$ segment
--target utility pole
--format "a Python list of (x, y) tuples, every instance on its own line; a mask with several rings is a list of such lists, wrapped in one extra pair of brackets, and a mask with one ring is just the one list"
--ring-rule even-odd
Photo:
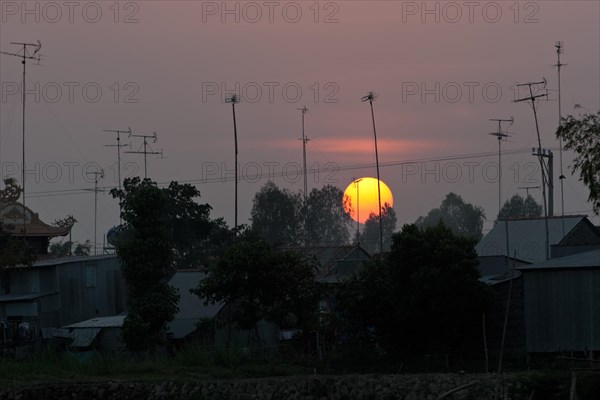
[[(561, 199), (561, 208), (562, 232), (563, 236), (565, 235), (564, 208), (564, 182), (563, 182), (566, 178), (563, 173), (563, 148), (562, 139), (563, 138), (559, 137), (559, 152), (560, 174), (559, 179), (560, 183)], [(561, 99), (561, 68), (567, 65), (561, 63), (560, 57), (563, 52), (563, 44), (561, 41), (557, 41), (555, 45), (557, 56), (557, 64), (553, 65), (557, 67), (558, 75), (558, 98), (559, 128), (562, 120)]]
[(379, 216), (380, 244), (380, 252), (383, 253), (383, 226), (382, 215), (381, 202), (380, 179), (377, 139), (375, 122), (373, 106), (373, 102), (378, 96), (375, 92), (370, 92), (361, 98), (361, 102), (369, 102), (371, 111), (373, 129), (375, 148), (376, 165), (377, 175), (378, 198)]
[(541, 159), (547, 158), (546, 167), (546, 171), (548, 178), (548, 212), (548, 216), (552, 217), (554, 215), (553, 211), (554, 207), (553, 196), (554, 198), (553, 177), (554, 176), (553, 169), (553, 152), (549, 149), (540, 149), (532, 148), (532, 155), (536, 156)]
[(101, 171), (88, 172), (87, 175), (93, 175), (94, 177), (94, 234), (94, 255), (97, 255), (97, 202), (98, 192), (101, 191), (98, 187), (98, 180), (104, 178), (104, 170), (99, 170)]
[(307, 178), (307, 162), (306, 149), (306, 145), (310, 139), (305, 136), (305, 115), (308, 109), (305, 105), (301, 108), (297, 108), (302, 112), (302, 138), (300, 139), (303, 143), (303, 165), (304, 187), (304, 200), (306, 204), (308, 191)]
[(237, 236), (238, 218), (238, 153), (237, 132), (237, 128), (235, 108), (235, 104), (239, 103), (240, 99), (235, 95), (231, 95), (225, 99), (225, 103), (231, 103), (232, 105), (233, 118), (234, 132), (234, 137), (235, 155), (234, 159), (235, 179), (235, 184), (234, 217), (234, 225), (236, 234)]
[(529, 97), (521, 98), (514, 101), (517, 102), (531, 102), (531, 106), (534, 114), (535, 123), (538, 141), (538, 146), (537, 153), (541, 168), (542, 178), (542, 190), (544, 209), (545, 231), (545, 237), (546, 241), (545, 246), (545, 259), (549, 260), (549, 239), (548, 216), (549, 215), (548, 204), (546, 196), (546, 187), (553, 184), (546, 179), (546, 166), (542, 155), (542, 148), (537, 115), (536, 102), (539, 98), (548, 97), (547, 90), (544, 94), (533, 95), (533, 86), (541, 86), (545, 89), (547, 82), (544, 78), (543, 81), (537, 82), (531, 82), (523, 84), (518, 84), (517, 87), (522, 87), (527, 86), (529, 90)]
[(502, 140), (506, 140), (510, 135), (502, 130), (502, 122), (509, 122), (511, 126), (514, 122), (514, 118), (512, 117), (509, 119), (490, 119), (490, 121), (498, 123), (498, 131), (490, 133), (489, 134), (496, 137), (498, 141), (498, 196), (498, 213), (500, 213), (502, 206), (502, 174), (501, 151), (501, 144)]
[[(163, 150), (158, 151), (154, 151), (149, 145), (147, 139), (153, 139), (154, 143), (158, 142), (157, 141), (157, 135), (154, 131), (153, 135), (149, 135), (129, 134), (129, 137), (139, 137), (143, 138), (143, 144), (139, 151), (126, 151), (126, 153), (137, 154), (144, 154), (144, 178), (146, 179), (148, 178), (147, 173), (147, 154), (151, 154), (163, 156)], [(147, 149), (150, 148), (150, 150)]]
[(116, 144), (103, 145), (106, 147), (117, 147), (117, 171), (118, 187), (120, 191), (122, 187), (121, 174), (121, 147), (129, 146), (126, 144), (120, 144), (120, 134), (125, 134), (126, 133), (130, 136), (132, 135), (132, 131), (130, 127), (128, 130), (103, 130), (104, 132), (111, 133), (116, 133), (117, 137), (116, 138)]
[(11, 42), (10, 44), (22, 47), (20, 51), (12, 53), (13, 52), (4, 52), (0, 51), (1, 54), (18, 57), (22, 59), (23, 70), (22, 75), (22, 178), (23, 222), (23, 240), (25, 240), (26, 232), (26, 191), (25, 178), (26, 174), (25, 151), (26, 144), (25, 137), (25, 126), (26, 90), (26, 64), (27, 60), (35, 60), (39, 66), (41, 59), (41, 55), (39, 52), (42, 46), (40, 40), (36, 43)]

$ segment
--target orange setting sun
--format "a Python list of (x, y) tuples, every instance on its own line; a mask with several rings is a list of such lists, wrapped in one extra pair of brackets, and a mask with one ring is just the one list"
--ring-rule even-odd
[[(353, 220), (364, 224), (371, 213), (378, 214), (378, 187), (376, 178), (365, 177), (356, 179), (348, 185), (344, 192), (344, 209), (350, 215)], [(386, 202), (393, 207), (393, 196), (391, 191), (387, 185), (382, 181), (380, 181), (381, 197), (381, 202), (382, 208)]]

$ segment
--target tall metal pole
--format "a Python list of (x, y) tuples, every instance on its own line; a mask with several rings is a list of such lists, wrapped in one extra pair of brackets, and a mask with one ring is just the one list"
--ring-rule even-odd
[(145, 136), (143, 139), (144, 153), (143, 151), (144, 159), (144, 176), (146, 180), (147, 178), (147, 140)]
[(545, 234), (545, 259), (549, 260), (549, 237), (548, 216), (549, 214), (546, 196), (546, 185), (550, 183), (546, 180), (546, 174), (541, 144), (541, 140), (537, 115), (536, 102), (537, 98), (546, 97), (548, 93), (539, 95), (533, 95), (532, 85), (546, 85), (546, 80), (543, 81), (539, 82), (533, 82), (516, 85), (519, 86), (528, 86), (530, 96), (526, 98), (516, 100), (516, 102), (531, 101), (532, 108), (533, 110), (538, 142), (538, 150), (537, 155), (540, 163), (542, 176), (542, 190), (544, 210)]
[(357, 223), (357, 245), (360, 244), (360, 207), (359, 186), (359, 182), (363, 180), (361, 179), (363, 178), (354, 180), (354, 185), (356, 186), (357, 198), (357, 219), (356, 217)]
[[(117, 171), (118, 187), (120, 191), (122, 189), (121, 172), (121, 153), (120, 148), (126, 146), (126, 145), (120, 143), (120, 133), (128, 133), (129, 135), (133, 134), (130, 127), (127, 131), (117, 130), (104, 130), (104, 132), (117, 133), (117, 141), (116, 145), (105, 145), (105, 147), (117, 147)], [(121, 225), (122, 219), (121, 212), (119, 212), (119, 222)], [(120, 203), (119, 206), (121, 208)]]
[[(562, 232), (563, 236), (565, 235), (564, 208), (564, 182), (563, 182), (566, 178), (563, 173), (563, 150), (562, 137), (559, 136), (559, 151), (560, 173), (559, 179), (560, 183), (561, 199), (561, 208)], [(561, 63), (560, 56), (563, 52), (563, 45), (561, 41), (559, 41), (555, 44), (557, 56), (557, 63), (556, 65), (558, 73), (558, 96), (559, 126), (560, 127), (562, 119), (561, 100), (561, 70), (562, 66), (567, 65)]]
[(157, 135), (155, 131), (152, 135), (147, 135), (131, 134), (130, 132), (130, 137), (143, 137), (143, 151), (128, 151), (125, 153), (138, 154), (143, 154), (144, 158), (144, 178), (147, 179), (147, 154), (158, 154), (162, 156), (163, 153), (162, 150), (158, 151), (154, 151), (151, 147), (149, 152), (148, 149), (149, 145), (147, 142), (147, 138), (153, 138), (156, 144), (157, 139)]
[(87, 173), (90, 175), (94, 175), (94, 255), (97, 255), (97, 199), (99, 188), (98, 190), (98, 185), (99, 177), (102, 178), (104, 177), (104, 170), (96, 171)]
[(508, 134), (502, 131), (502, 122), (508, 122), (512, 125), (514, 121), (512, 117), (509, 119), (489, 119), (493, 122), (498, 122), (498, 131), (490, 133), (490, 135), (495, 136), (498, 141), (498, 203), (498, 216), (502, 208), (502, 174), (501, 151), (501, 144), (502, 140), (508, 138), (509, 136)]
[(233, 95), (225, 99), (226, 103), (231, 103), (232, 105), (234, 132), (235, 156), (234, 160), (235, 178), (235, 202), (234, 209), (235, 207), (234, 216), (234, 224), (237, 233), (238, 221), (238, 153), (237, 132), (237, 128), (235, 108), (235, 104), (239, 103), (240, 101), (237, 95)]
[(383, 253), (383, 225), (381, 203), (380, 176), (378, 154), (378, 150), (376, 130), (375, 120), (374, 115), (373, 102), (377, 95), (373, 92), (369, 92), (367, 95), (362, 97), (361, 100), (362, 102), (368, 101), (370, 105), (371, 112), (374, 137), (376, 162), (377, 178), (378, 195), (379, 217), (380, 245), (380, 253)]
[[(544, 206), (545, 216), (545, 232), (546, 236), (545, 251), (545, 259), (548, 260), (549, 258), (549, 239), (548, 216), (548, 208), (546, 196), (546, 176), (545, 172), (544, 163), (542, 157), (538, 156), (540, 162), (542, 175), (542, 190)], [(541, 152), (541, 141), (539, 131), (539, 126), (537, 116), (537, 112), (534, 99), (532, 102), (532, 106), (534, 114), (535, 121), (537, 134), (538, 138), (538, 151)], [(533, 96), (530, 85), (530, 91), (532, 98)]]
[(132, 133), (131, 127), (126, 130), (104, 130), (104, 132), (115, 133), (117, 134), (117, 145), (105, 145), (105, 147), (117, 147), (117, 162), (118, 166), (117, 168), (118, 188), (120, 189), (122, 188), (121, 173), (121, 152), (119, 148), (127, 146), (120, 143), (120, 133), (128, 133), (131, 137)]
[(26, 60), (25, 55), (26, 49), (26, 45), (23, 45), (23, 58), (22, 63), (23, 67), (22, 80), (22, 181), (23, 185), (22, 189), (23, 209), (23, 239), (26, 235), (26, 190), (25, 179), (26, 175), (25, 150), (26, 143), (25, 138), (25, 118), (26, 96)]
[[(35, 60), (39, 63), (41, 59), (39, 52), (41, 48), (41, 44), (38, 40), (38, 44), (15, 42), (10, 43), (14, 45), (22, 46), (22, 54), (6, 52), (0, 52), (2, 54), (19, 57), (23, 66), (22, 77), (22, 193), (23, 225), (23, 240), (25, 240), (26, 234), (26, 184), (25, 179), (26, 175), (25, 150), (26, 143), (25, 136), (26, 128), (25, 130), (26, 100), (26, 63), (27, 59)], [(34, 52), (30, 54), (27, 47), (31, 47), (35, 48)]]
[(307, 176), (307, 168), (306, 145), (310, 139), (305, 136), (305, 115), (308, 110), (306, 106), (298, 109), (302, 112), (302, 132), (303, 152), (303, 165), (304, 187), (304, 199), (306, 203), (308, 191)]

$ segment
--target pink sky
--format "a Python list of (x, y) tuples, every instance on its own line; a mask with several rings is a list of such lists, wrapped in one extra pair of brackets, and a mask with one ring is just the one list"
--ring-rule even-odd
[[(313, 2), (276, 2), (272, 23), (262, 2), (227, 2), (229, 8), (239, 8), (239, 23), (234, 12), (221, 21), (222, 2), (158, 1), (121, 2), (117, 14), (112, 2), (80, 2), (69, 21), (68, 9), (62, 7), (60, 19), (48, 2), (25, 2), (31, 13), (23, 15), (22, 2), (3, 1), (0, 30), (0, 50), (15, 51), (10, 42), (43, 42), (44, 67), (28, 65), (28, 87), (38, 86), (39, 101), (30, 93), (27, 120), (27, 159), (38, 169), (28, 177), (28, 193), (38, 193), (27, 202), (48, 222), (71, 213), (79, 219), (73, 239), (93, 238), (93, 194), (89, 192), (55, 195), (48, 191), (90, 188), (94, 185), (84, 177), (84, 168), (97, 165), (107, 170), (106, 186), (114, 185), (115, 150), (104, 146), (114, 139), (101, 130), (131, 128), (137, 133), (159, 133), (154, 149), (164, 149), (165, 159), (149, 158), (149, 175), (157, 181), (190, 180), (198, 183), (204, 200), (214, 206), (214, 215), (233, 221), (233, 183), (224, 179), (232, 175), (233, 137), (230, 107), (222, 103), (223, 90), (236, 90), (236, 82), (245, 100), (237, 106), (241, 168), (248, 176), (259, 167), (264, 176), (272, 174), (277, 184), (295, 191), (302, 189), (302, 179), (280, 177), (297, 169), (302, 161), (299, 106), (307, 105), (306, 126), (309, 166), (326, 170), (310, 174), (310, 187), (331, 183), (344, 189), (354, 176), (376, 175), (373, 166), (357, 170), (349, 167), (374, 163), (370, 110), (360, 99), (369, 89), (379, 93), (375, 108), (381, 163), (497, 151), (497, 143), (487, 134), (497, 129), (488, 119), (514, 117), (513, 136), (504, 149), (527, 149), (537, 144), (531, 107), (514, 103), (514, 83), (547, 78), (552, 101), (541, 103), (539, 113), (543, 147), (558, 147), (553, 134), (558, 120), (554, 42), (561, 39), (565, 45), (562, 101), (564, 114), (576, 112), (575, 103), (595, 112), (600, 108), (600, 4), (592, 1), (555, 1), (519, 2), (518, 14), (513, 2), (476, 2), (471, 21), (463, 2), (426, 2), (430, 14), (421, 15), (423, 2), (396, 2), (346, 1), (318, 3), (318, 17)], [(393, 191), (399, 223), (409, 223), (438, 205), (449, 190), (486, 209), (488, 229), (497, 213), (497, 183), (492, 176), (496, 156), (383, 167), (380, 175)], [(2, 55), (0, 61), (2, 89), (0, 117), (0, 160), (5, 172), (21, 162), (20, 96), (9, 92), (20, 79), (20, 60)], [(538, 161), (526, 152), (504, 156), (504, 197), (539, 181)], [(566, 171), (565, 200), (566, 212), (588, 212), (587, 189)], [(116, 202), (106, 193), (99, 194), (99, 236), (118, 221)], [(250, 180), (240, 183), (240, 221), (248, 221), (253, 195), (267, 180)], [(124, 153), (123, 162), (131, 170), (143, 168), (141, 156)], [(67, 82), (76, 84), (72, 99), (68, 99)], [(294, 10), (303, 10), (298, 22), (290, 23)], [(103, 92), (96, 103), (90, 100), (98, 86)], [(573, 155), (564, 153), (565, 170)], [(555, 191), (555, 204), (560, 204), (559, 190)], [(259, 5), (263, 16), (252, 14)], [(324, 23), (326, 15), (338, 22)], [(556, 150), (555, 170), (560, 169)], [(531, 192), (541, 202), (541, 193)], [(56, 86), (64, 89), (58, 97)]]

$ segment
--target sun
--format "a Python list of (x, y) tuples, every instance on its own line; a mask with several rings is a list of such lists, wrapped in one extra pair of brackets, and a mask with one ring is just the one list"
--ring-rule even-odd
[[(344, 192), (344, 209), (350, 215), (353, 220), (364, 224), (371, 213), (378, 215), (378, 187), (376, 178), (368, 177), (365, 177), (356, 179), (348, 185)], [(387, 203), (393, 207), (393, 196), (391, 190), (384, 182), (380, 180), (381, 200), (382, 207)]]

